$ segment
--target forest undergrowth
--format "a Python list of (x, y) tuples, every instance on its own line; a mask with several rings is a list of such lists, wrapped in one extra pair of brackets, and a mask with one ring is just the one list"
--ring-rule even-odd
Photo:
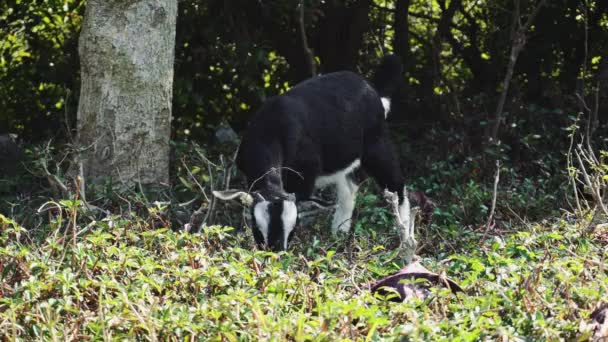
[[(241, 186), (242, 180), (231, 162), (231, 148), (211, 151), (189, 143), (174, 143), (173, 185), (147, 193), (139, 189), (116, 191), (113, 183), (89, 186), (83, 198), (79, 184), (70, 182), (62, 156), (49, 145), (26, 148), (25, 172), (2, 181), (0, 228), (0, 334), (7, 340), (62, 340), (138, 338), (152, 340), (347, 340), (446, 340), (588, 339), (593, 333), (591, 314), (608, 296), (608, 231), (601, 223), (593, 232), (588, 229), (593, 217), (593, 210), (577, 211), (569, 192), (568, 169), (533, 173), (514, 164), (497, 149), (474, 159), (455, 155), (419, 164), (420, 174), (411, 173), (409, 189), (425, 193), (435, 204), (432, 221), (417, 224), (418, 255), (423, 266), (457, 281), (466, 291), (454, 295), (448, 289), (434, 288), (428, 298), (395, 303), (369, 292), (369, 284), (402, 268), (398, 249), (399, 239), (390, 210), (375, 184), (363, 179), (350, 235), (333, 237), (328, 230), (329, 212), (320, 212), (311, 220), (301, 223), (289, 251), (277, 254), (256, 249), (240, 205), (213, 201), (210, 189)], [(61, 186), (48, 187), (49, 173), (68, 190), (64, 193)], [(546, 155), (544, 168), (560, 163)], [(492, 166), (499, 155), (499, 176)]]

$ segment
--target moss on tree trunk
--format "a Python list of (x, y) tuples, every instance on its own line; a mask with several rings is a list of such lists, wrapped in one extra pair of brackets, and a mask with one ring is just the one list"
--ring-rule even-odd
[(169, 166), (169, 151), (175, 34), (177, 10), (177, 0), (89, 0), (79, 42), (82, 84), (78, 112), (78, 133), (84, 177), (90, 181), (97, 181), (110, 177), (127, 186), (138, 183), (147, 184), (167, 182)]

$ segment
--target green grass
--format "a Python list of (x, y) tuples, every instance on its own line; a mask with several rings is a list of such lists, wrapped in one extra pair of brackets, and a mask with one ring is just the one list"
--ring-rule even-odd
[[(53, 218), (51, 233), (42, 242), (30, 243), (26, 229), (0, 214), (0, 333), (6, 340), (123, 339), (177, 340), (188, 339), (239, 341), (244, 340), (394, 340), (402, 337), (414, 340), (494, 340), (502, 337), (538, 340), (557, 339), (571, 340), (586, 334), (578, 328), (600, 300), (608, 297), (608, 271), (606, 244), (578, 234), (583, 228), (561, 221), (522, 228), (521, 232), (479, 241), (478, 234), (460, 243), (459, 251), (439, 260), (431, 253), (422, 256), (422, 263), (429, 269), (447, 274), (467, 289), (465, 294), (455, 295), (444, 289), (436, 289), (428, 299), (396, 303), (373, 297), (364, 286), (399, 269), (395, 249), (397, 234), (385, 229), (358, 228), (351, 238), (332, 238), (322, 231), (313, 229), (299, 234), (291, 251), (279, 254), (253, 250), (250, 233), (236, 233), (230, 228), (210, 227), (196, 234), (151, 228), (149, 220), (138, 217), (111, 217), (95, 223), (71, 221), (70, 213), (77, 214), (67, 201), (62, 223)], [(427, 231), (421, 243), (432, 242), (432, 231)]]

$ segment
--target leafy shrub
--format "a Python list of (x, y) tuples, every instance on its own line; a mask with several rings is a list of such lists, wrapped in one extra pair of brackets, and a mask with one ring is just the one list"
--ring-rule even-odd
[(254, 250), (249, 234), (230, 234), (231, 228), (212, 226), (199, 233), (174, 232), (168, 227), (153, 229), (149, 217), (111, 215), (100, 221), (79, 220), (78, 201), (56, 202), (56, 210), (51, 211), (51, 232), (39, 245), (28, 242), (28, 232), (15, 221), (0, 214), (0, 333), (5, 336), (29, 339), (74, 338), (114, 338), (186, 339), (192, 336), (205, 339), (248, 340), (277, 340), (391, 339), (406, 337), (413, 339), (572, 339), (585, 331), (579, 331), (580, 320), (586, 320), (595, 303), (608, 295), (604, 246), (579, 234), (579, 228), (562, 221), (549, 225), (533, 225), (529, 231), (471, 246), (464, 252), (451, 254), (447, 259), (423, 258), (422, 262), (429, 268), (445, 272), (464, 286), (468, 292), (457, 297), (444, 290), (436, 290), (426, 301), (412, 300), (399, 305), (372, 297), (365, 286), (373, 280), (396, 271), (401, 267), (393, 262), (395, 253), (386, 248), (396, 237), (390, 234), (370, 234), (370, 229), (355, 233), (351, 240), (309, 237), (302, 231), (292, 251), (279, 254)]
[(10, 0), (0, 3), (0, 70), (0, 131), (9, 131), (20, 134), (33, 140), (56, 136), (62, 127), (62, 123), (75, 123), (74, 117), (66, 118), (64, 114), (66, 106), (76, 104), (68, 94), (78, 88), (78, 74), (77, 35), (83, 18), (84, 0), (40, 0), (32, 1)]

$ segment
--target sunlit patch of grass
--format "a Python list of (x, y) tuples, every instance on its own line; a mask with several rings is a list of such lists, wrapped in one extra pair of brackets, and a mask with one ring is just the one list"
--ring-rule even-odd
[(427, 267), (457, 280), (466, 288), (466, 294), (454, 295), (443, 289), (436, 289), (428, 299), (393, 303), (373, 297), (366, 288), (366, 284), (401, 268), (392, 246), (397, 235), (386, 230), (373, 233), (362, 227), (351, 237), (331, 238), (314, 230), (301, 238), (291, 251), (278, 254), (253, 249), (249, 233), (233, 233), (232, 228), (208, 227), (200, 233), (175, 232), (167, 228), (151, 229), (145, 218), (120, 219), (116, 217), (97, 222), (74, 240), (70, 231), (58, 230), (39, 245), (27, 242), (25, 229), (4, 216), (0, 217), (0, 335), (22, 339), (140, 338), (155, 339), (183, 339), (191, 337), (221, 340), (390, 340), (406, 336), (414, 339), (453, 339), (470, 340), (499, 338), (572, 339), (580, 334), (579, 324), (608, 292), (608, 281), (605, 246), (578, 233), (579, 229), (562, 221), (549, 225), (537, 225), (524, 232), (502, 237), (494, 237), (466, 246), (442, 261), (426, 254), (422, 261)]

